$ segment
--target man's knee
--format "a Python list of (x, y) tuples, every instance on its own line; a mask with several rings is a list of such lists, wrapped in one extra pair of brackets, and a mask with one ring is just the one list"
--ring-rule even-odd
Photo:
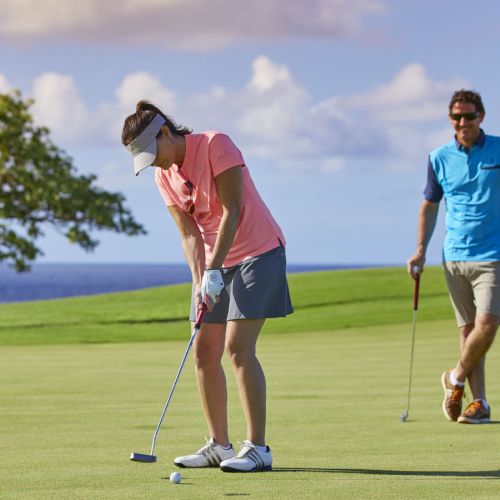
[(482, 314), (477, 316), (475, 323), (475, 330), (483, 337), (488, 339), (491, 343), (494, 339), (500, 323), (500, 317), (496, 315), (492, 314)]

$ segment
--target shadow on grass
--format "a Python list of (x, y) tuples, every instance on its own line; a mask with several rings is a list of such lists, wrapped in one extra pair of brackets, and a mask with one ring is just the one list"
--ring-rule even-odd
[(344, 474), (359, 474), (374, 475), (397, 476), (413, 476), (436, 477), (471, 478), (500, 479), (500, 470), (474, 471), (419, 471), (403, 470), (381, 469), (362, 469), (340, 468), (295, 467), (273, 467), (273, 472), (277, 473), (284, 472), (300, 472), (321, 473)]
[[(475, 428), (479, 425), (481, 426), (488, 425), (495, 425), (500, 424), (500, 420), (492, 420), (489, 422), (484, 422), (480, 424), (461, 424), (461, 427), (466, 428), (466, 427)], [(409, 423), (413, 423), (428, 422), (428, 420), (420, 420), (417, 418), (412, 418), (403, 422), (405, 425)]]

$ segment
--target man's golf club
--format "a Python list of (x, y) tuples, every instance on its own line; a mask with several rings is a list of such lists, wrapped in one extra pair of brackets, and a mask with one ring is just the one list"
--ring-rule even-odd
[(162, 424), (170, 402), (187, 357), (192, 345), (199, 330), (207, 308), (206, 304), (200, 304), (196, 320), (189, 343), (186, 350), (179, 369), (173, 384), (154, 434), (150, 454), (144, 454), (132, 452), (130, 456), (130, 460), (133, 461), (145, 463), (153, 463), (157, 461), (157, 457), (154, 455), (154, 451), (157, 437)]
[(409, 415), (412, 378), (414, 351), (415, 338), (416, 322), (418, 306), (419, 295), (420, 277), (420, 271), (419, 267), (415, 265), (413, 268), (413, 271), (415, 275), (414, 292), (413, 317), (412, 335), (411, 352), (410, 359), (409, 382), (408, 393), (407, 406), (404, 412), (400, 417), (400, 422), (406, 422)]

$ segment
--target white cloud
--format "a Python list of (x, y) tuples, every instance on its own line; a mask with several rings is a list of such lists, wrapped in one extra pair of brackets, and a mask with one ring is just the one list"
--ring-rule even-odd
[(447, 104), (452, 91), (467, 84), (462, 80), (454, 78), (447, 81), (436, 81), (429, 77), (422, 66), (413, 63), (404, 67), (389, 81), (361, 94), (341, 96), (337, 94), (316, 103), (305, 87), (299, 83), (287, 67), (262, 56), (254, 60), (247, 84), (238, 89), (229, 89), (219, 86), (201, 94), (184, 96), (182, 102), (160, 79), (144, 71), (126, 76), (116, 90), (114, 100), (101, 104), (90, 110), (83, 101), (73, 79), (66, 75), (47, 73), (36, 79), (34, 86), (35, 108), (37, 121), (48, 126), (63, 144), (84, 144), (89, 147), (104, 145), (118, 147), (124, 118), (134, 112), (136, 101), (145, 98), (152, 101), (182, 124), (200, 130), (217, 129), (230, 133), (247, 156), (266, 158), (270, 166), (287, 169), (333, 172), (343, 169), (387, 168), (410, 169), (420, 166), (428, 151), (439, 145), (438, 139), (445, 138)]
[(261, 144), (290, 145), (290, 138), (295, 136), (294, 146), (295, 150), (307, 149), (307, 145), (299, 138), (302, 127), (302, 113), (310, 106), (310, 98), (306, 91), (295, 81), (285, 66), (275, 64), (266, 57), (259, 57), (253, 63), (253, 75), (246, 88), (233, 96), (235, 103), (241, 103), (244, 107), (236, 121), (236, 128), (242, 136), (255, 139)]
[(128, 111), (133, 110), (137, 102), (146, 96), (151, 101), (155, 103), (159, 103), (173, 110), (175, 103), (175, 96), (174, 92), (165, 87), (158, 78), (153, 76), (146, 72), (139, 72), (126, 76), (116, 91), (116, 95), (120, 106), (124, 107)]
[(0, 93), (7, 93), (11, 91), (13, 87), (12, 86), (8, 81), (6, 77), (2, 74), (0, 74)]
[(453, 91), (468, 84), (462, 79), (454, 78), (446, 82), (434, 81), (428, 76), (423, 66), (415, 63), (406, 66), (388, 83), (381, 85), (369, 92), (348, 97), (343, 104), (348, 110), (360, 109), (364, 112), (368, 111), (376, 115), (380, 119), (393, 122), (428, 122), (443, 117), (443, 104), (448, 101)]
[(94, 129), (93, 122), (74, 81), (71, 76), (48, 72), (36, 78), (33, 85), (33, 97), (35, 101), (33, 108), (34, 119), (40, 124), (46, 125), (57, 139), (71, 142), (75, 139), (83, 140), (94, 136)]
[(63, 1), (57, 0), (2, 0), (2, 21), (0, 25), (0, 37), (12, 40), (39, 40), (52, 39), (96, 43), (104, 42), (160, 45), (201, 50), (224, 46), (236, 40), (267, 39), (283, 39), (300, 37), (334, 39), (354, 36), (359, 33), (364, 17), (385, 11), (384, 6), (380, 0), (304, 0), (271, 0), (251, 2), (243, 0), (123, 0), (119, 3), (96, 0)]
[(34, 118), (39, 125), (47, 126), (56, 142), (61, 142), (66, 145), (85, 144), (96, 146), (113, 144), (120, 140), (121, 130), (125, 117), (134, 112), (136, 104), (141, 98), (145, 98), (175, 112), (175, 94), (161, 83), (159, 79), (145, 72), (139, 72), (126, 76), (116, 91), (116, 101), (102, 103), (95, 109), (89, 109), (85, 103), (75, 82), (71, 76), (57, 73), (43, 73), (34, 80), (32, 95), (35, 101), (33, 108)]
[(110, 105), (103, 105), (101, 108), (101, 117), (108, 124), (107, 133), (111, 140), (115, 140), (120, 137), (124, 119), (129, 115), (135, 112), (136, 104), (142, 99), (146, 99), (166, 110), (168, 114), (175, 114), (176, 109), (175, 105), (176, 99), (175, 93), (171, 90), (164, 86), (158, 78), (146, 72), (138, 72), (125, 77), (116, 91), (117, 102)]
[[(380, 85), (365, 93), (343, 97), (337, 104), (344, 114), (355, 118), (358, 123), (371, 124), (380, 131), (385, 142), (384, 153), (393, 165), (398, 165), (398, 169), (411, 169), (415, 162), (420, 161), (424, 154), (441, 144), (440, 138), (450, 139), (450, 129), (446, 135), (443, 125), (447, 120), (447, 105), (454, 90), (468, 86), (467, 82), (460, 78), (452, 78), (446, 81), (437, 81), (430, 78), (422, 65), (414, 63), (404, 67), (387, 83)], [(390, 160), (391, 155), (396, 161)]]
[(207, 119), (203, 118), (202, 128), (214, 128), (214, 123), (230, 130), (247, 153), (270, 159), (274, 165), (284, 168), (330, 171), (337, 170), (347, 163), (348, 158), (362, 158), (388, 150), (388, 139), (378, 127), (352, 116), (346, 112), (339, 96), (316, 104), (305, 88), (297, 82), (287, 68), (262, 56), (253, 61), (251, 78), (246, 87), (238, 91), (227, 91), (198, 96), (187, 114), (199, 128), (201, 117), (208, 117), (213, 123), (205, 123)]

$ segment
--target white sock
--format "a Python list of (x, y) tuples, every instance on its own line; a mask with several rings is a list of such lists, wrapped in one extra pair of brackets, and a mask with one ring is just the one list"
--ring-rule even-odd
[(463, 382), (458, 381), (455, 376), (455, 370), (453, 369), (450, 373), (450, 381), (452, 384), (453, 385), (457, 386), (464, 387), (465, 383)]
[(215, 444), (226, 450), (229, 450), (232, 446), (232, 445), (230, 442), (227, 446), (223, 446), (215, 441), (216, 440), (212, 438), (214, 444)]

